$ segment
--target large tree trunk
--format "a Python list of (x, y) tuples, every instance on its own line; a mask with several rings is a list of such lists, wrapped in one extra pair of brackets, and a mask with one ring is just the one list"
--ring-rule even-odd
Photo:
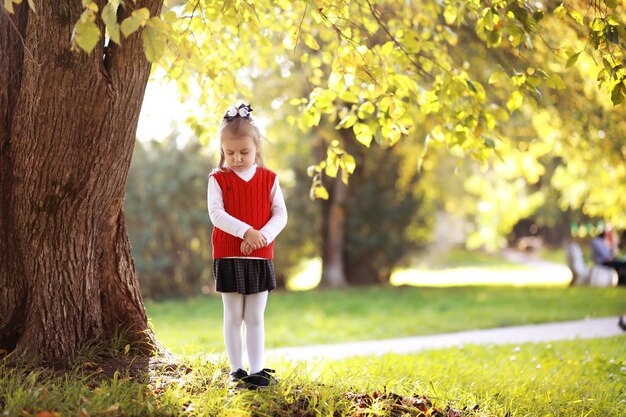
[[(131, 339), (149, 349), (154, 346), (136, 276), (124, 218), (123, 197), (135, 136), (137, 122), (150, 69), (143, 53), (141, 38), (138, 33), (125, 40), (122, 48), (111, 47), (104, 60), (104, 45), (100, 43), (90, 55), (69, 51), (73, 26), (82, 12), (81, 1), (37, 2), (37, 13), (30, 11), (26, 2), (16, 6), (16, 14), (10, 15), (0, 5), (0, 347), (49, 362), (62, 362), (86, 342), (111, 338), (121, 327), (129, 330)], [(148, 7), (152, 15), (158, 15), (163, 0), (125, 2), (127, 8)], [(128, 15), (132, 10), (120, 10), (120, 17)]]

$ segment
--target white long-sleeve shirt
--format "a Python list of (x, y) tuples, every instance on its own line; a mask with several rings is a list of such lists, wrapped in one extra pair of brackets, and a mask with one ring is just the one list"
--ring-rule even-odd
[[(233, 235), (242, 239), (246, 231), (252, 227), (246, 223), (232, 216), (225, 211), (222, 191), (215, 178), (212, 175), (209, 179), (207, 198), (209, 216), (214, 226), (229, 234)], [(276, 177), (270, 193), (271, 204), (271, 216), (268, 222), (259, 230), (269, 245), (278, 235), (286, 225), (288, 216), (283, 194), (279, 184), (278, 177)], [(241, 173), (233, 170), (240, 178), (247, 182), (251, 180), (256, 172), (257, 166), (255, 163), (251, 168)]]

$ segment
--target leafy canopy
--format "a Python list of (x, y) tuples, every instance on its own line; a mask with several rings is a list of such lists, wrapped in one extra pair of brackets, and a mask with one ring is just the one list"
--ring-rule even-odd
[[(74, 27), (71, 47), (91, 53), (99, 42), (119, 44), (139, 32), (143, 40), (146, 58), (165, 71), (169, 79), (176, 81), (182, 94), (196, 98), (203, 112), (187, 121), (204, 144), (214, 135), (221, 111), (238, 97), (251, 98), (251, 82), (262, 80), (269, 71), (288, 79), (297, 71), (304, 73), (310, 86), (305, 95), (289, 90), (274, 99), (273, 107), (288, 103), (301, 111), (289, 121), (306, 131), (317, 127), (323, 119), (339, 129), (351, 129), (356, 140), (368, 148), (373, 141), (389, 147), (406, 137), (421, 140), (419, 155), (424, 156), (430, 147), (445, 147), (487, 165), (495, 156), (504, 161), (517, 146), (510, 141), (512, 119), (535, 119), (528, 108), (545, 109), (567, 127), (572, 119), (553, 97), (578, 88), (567, 84), (568, 74), (575, 73), (595, 82), (595, 92), (584, 91), (602, 109), (623, 104), (626, 94), (624, 3), (620, 0), (551, 2), (456, 0), (418, 0), (411, 2), (387, 0), (310, 0), (306, 1), (232, 0), (166, 0), (162, 16), (151, 16), (140, 1), (82, 0), (84, 11)], [(313, 197), (325, 198), (328, 193), (319, 179), (322, 172), (333, 177), (340, 174), (345, 182), (354, 168), (354, 158), (335, 142), (330, 143), (326, 159), (311, 168)], [(565, 128), (557, 154), (584, 165), (585, 158), (602, 161), (593, 168), (604, 173), (603, 164), (614, 167), (611, 155), (624, 159), (624, 147), (594, 148), (582, 155)], [(488, 75), (468, 66), (471, 57), (459, 53), (466, 46), (458, 41), (474, 38), (490, 49), (504, 51), (510, 59), (497, 66), (486, 66)], [(605, 214), (612, 210), (588, 188), (564, 196), (563, 205), (585, 205), (591, 214)], [(555, 185), (565, 187), (590, 172), (566, 166), (554, 176)], [(602, 182), (626, 183), (626, 173), (618, 169), (604, 174)], [(21, 0), (4, 0), (5, 7), (10, 13)], [(578, 130), (577, 135), (582, 142), (597, 140)], [(626, 202), (621, 201), (615, 210), (626, 213)], [(540, 138), (551, 126), (535, 132)]]

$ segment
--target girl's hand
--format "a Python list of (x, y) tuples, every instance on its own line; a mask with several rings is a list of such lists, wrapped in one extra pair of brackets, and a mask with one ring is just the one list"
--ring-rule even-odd
[(240, 248), (241, 252), (245, 255), (249, 255), (253, 250), (251, 246), (245, 241), (243, 241)]
[(261, 232), (252, 228), (250, 228), (245, 232), (244, 237), (244, 242), (248, 244), (252, 250), (256, 250), (266, 246), (267, 242)]

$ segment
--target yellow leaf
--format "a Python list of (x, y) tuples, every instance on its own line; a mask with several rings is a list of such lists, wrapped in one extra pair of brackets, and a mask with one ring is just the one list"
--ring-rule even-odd
[(401, 100), (399, 100), (394, 97), (391, 102), (389, 111), (389, 115), (391, 118), (396, 120), (401, 118), (404, 114), (406, 110), (404, 104)]
[(388, 143), (392, 146), (399, 141), (401, 137), (401, 133), (399, 127), (394, 123), (385, 123), (381, 129), (382, 136), (386, 139)]
[(306, 45), (310, 48), (314, 50), (319, 50), (320, 46), (314, 36), (309, 33), (304, 33), (303, 32), (302, 37)]
[(357, 122), (357, 118), (352, 114), (349, 114), (343, 118), (335, 127), (336, 129), (347, 128), (351, 127)]
[(356, 138), (358, 141), (367, 147), (371, 147), (370, 146), (372, 139), (372, 134), (371, 130), (367, 124), (361, 123), (356, 123), (353, 128)]
[(457, 18), (458, 11), (457, 7), (452, 5), (447, 5), (444, 11), (444, 18), (446, 22), (447, 25), (450, 25), (454, 23)]
[(351, 174), (353, 173), (356, 167), (356, 165), (355, 158), (351, 155), (346, 153), (343, 157), (342, 160), (342, 166), (345, 170), (346, 171)]
[(560, 5), (554, 9), (553, 14), (558, 17), (561, 18), (565, 17), (567, 13), (567, 9), (565, 8), (563, 4)]
[(177, 16), (175, 12), (173, 11), (168, 11), (163, 15), (163, 19), (167, 22), (169, 23), (173, 23), (177, 21)]
[(335, 178), (337, 175), (339, 168), (339, 161), (336, 154), (332, 151), (334, 150), (329, 149), (326, 161), (327, 163), (325, 170), (326, 175), (330, 177)]
[(311, 197), (314, 199), (319, 199), (328, 200), (329, 196), (329, 194), (327, 190), (324, 186), (320, 184), (321, 185), (314, 186), (312, 190)]
[(37, 417), (59, 417), (60, 415), (60, 413), (52, 411), (47, 410), (43, 410), (38, 412), (34, 415)]
[(523, 94), (519, 91), (517, 90), (512, 93), (507, 102), (506, 105), (508, 109), (511, 113), (515, 110), (519, 108), (520, 108), (523, 103)]
[(133, 16), (139, 19), (143, 22), (147, 21), (150, 17), (150, 13), (148, 8), (144, 7), (133, 11), (132, 16)]
[(13, 3), (12, 0), (4, 0), (4, 6), (7, 11), (12, 14), (14, 13)]
[(100, 31), (96, 24), (92, 20), (87, 21), (79, 20), (76, 24), (74, 30), (73, 42), (86, 52), (88, 54), (94, 49), (97, 44), (100, 37)]

